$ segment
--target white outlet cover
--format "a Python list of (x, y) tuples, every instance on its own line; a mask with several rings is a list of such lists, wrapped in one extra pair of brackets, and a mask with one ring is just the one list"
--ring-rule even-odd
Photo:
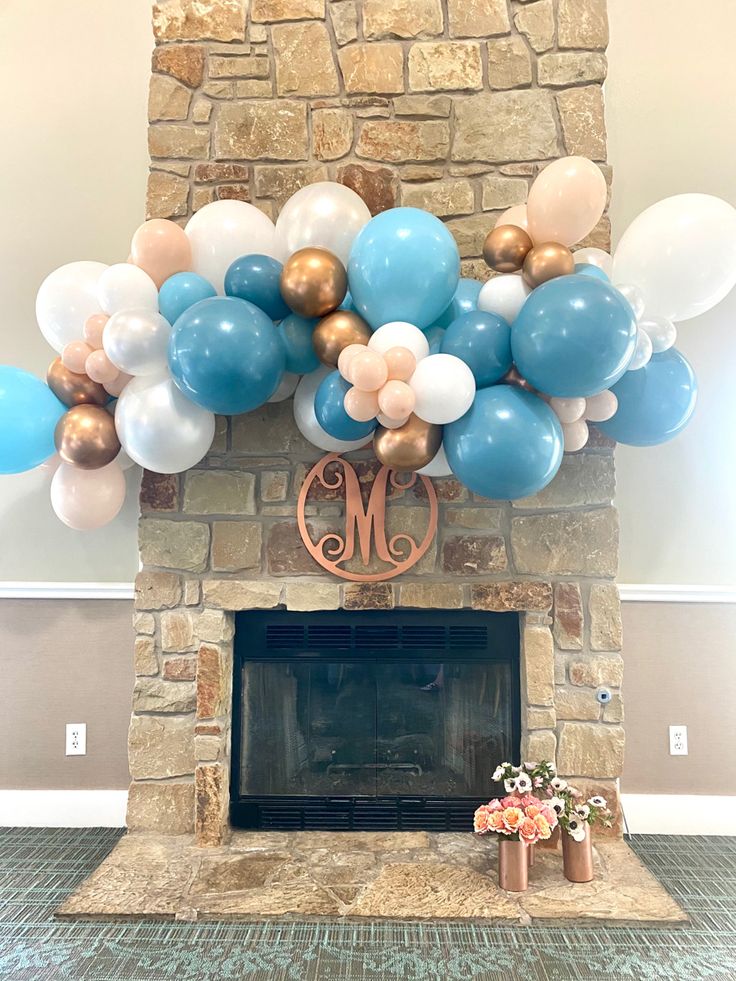
[(670, 755), (681, 755), (688, 756), (687, 725), (669, 725), (669, 732)]
[(76, 755), (86, 755), (86, 723), (66, 723), (66, 747), (65, 752), (67, 756)]

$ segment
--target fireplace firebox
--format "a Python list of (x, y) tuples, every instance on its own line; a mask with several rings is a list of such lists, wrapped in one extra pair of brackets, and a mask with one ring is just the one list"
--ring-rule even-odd
[(243, 612), (236, 616), (230, 821), (234, 826), (265, 829), (398, 830), (468, 830), (474, 809), (495, 790), (490, 777), (497, 761), (518, 759), (520, 742), (519, 623), (516, 613), (485, 613), (474, 611), (347, 611), (304, 613), (279, 610)]

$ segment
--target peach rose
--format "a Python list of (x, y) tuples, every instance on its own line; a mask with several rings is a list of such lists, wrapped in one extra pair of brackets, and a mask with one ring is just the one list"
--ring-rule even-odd
[(521, 799), (521, 806), (525, 807), (532, 806), (539, 806), (541, 802), (540, 802), (538, 798), (530, 794), (524, 794)]
[(520, 826), (526, 817), (523, 812), (519, 807), (515, 807), (507, 807), (503, 813), (503, 819), (505, 827), (512, 833), (518, 831)]
[(518, 828), (520, 839), (528, 843), (533, 843), (537, 841), (540, 836), (539, 831), (534, 819), (526, 817), (521, 822)]
[(484, 833), (488, 831), (488, 812), (482, 806), (476, 810), (474, 817), (474, 823), (473, 825), (475, 833)]
[(515, 795), (509, 795), (502, 799), (501, 803), (504, 808), (517, 808), (521, 807), (521, 798)]
[(504, 823), (504, 816), (502, 811), (496, 811), (489, 814), (488, 826), (490, 830), (505, 834), (509, 834)]
[(546, 840), (550, 838), (551, 834), (551, 828), (549, 823), (542, 814), (538, 814), (533, 819), (541, 839)]
[(539, 806), (535, 804), (529, 804), (525, 806), (525, 813), (527, 817), (534, 818), (541, 813)]

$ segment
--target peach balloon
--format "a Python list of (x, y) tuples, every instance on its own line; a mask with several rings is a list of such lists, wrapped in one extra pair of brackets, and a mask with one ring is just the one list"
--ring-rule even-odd
[(498, 227), (502, 225), (516, 225), (528, 232), (528, 223), (527, 206), (523, 204), (513, 206), (502, 213), (494, 227)]
[(88, 357), (92, 352), (92, 348), (83, 341), (72, 341), (63, 348), (61, 356), (62, 363), (68, 370), (78, 374), (85, 373), (85, 364)]
[(598, 394), (587, 398), (584, 414), (585, 419), (594, 422), (601, 422), (606, 421), (612, 417), (617, 412), (618, 406), (618, 401), (616, 396), (611, 390), (605, 390)]
[(348, 416), (356, 421), (363, 422), (367, 422), (375, 418), (378, 411), (379, 401), (375, 392), (369, 392), (353, 387), (346, 392), (344, 400), (344, 405), (345, 411)]
[(337, 367), (340, 373), (345, 380), (352, 382), (350, 371), (353, 358), (358, 354), (366, 350), (366, 345), (356, 343), (346, 346), (340, 353), (337, 363)]
[(595, 227), (605, 208), (607, 193), (607, 185), (600, 168), (587, 158), (579, 156), (568, 156), (553, 162), (543, 169), (531, 186), (527, 202), (528, 230), (535, 244), (555, 242), (569, 247), (580, 241)]
[(124, 475), (119, 465), (114, 461), (96, 470), (84, 470), (65, 464), (58, 467), (52, 479), (50, 492), (52, 507), (59, 518), (67, 525), (76, 530), (90, 530), (107, 524), (118, 514), (125, 500), (126, 485)]
[(117, 377), (111, 382), (104, 383), (104, 388), (108, 393), (110, 395), (116, 398), (119, 396), (125, 387), (132, 378), (132, 376), (124, 372), (119, 372)]
[(86, 320), (83, 330), (83, 336), (88, 345), (93, 349), (100, 349), (103, 345), (103, 334), (104, 328), (109, 318), (106, 314), (93, 314)]
[(413, 412), (415, 403), (415, 393), (406, 382), (398, 380), (390, 380), (378, 391), (378, 405), (382, 414), (391, 418), (395, 419), (408, 417)]
[(350, 363), (350, 370), (352, 383), (356, 387), (365, 391), (374, 392), (381, 388), (386, 382), (388, 378), (388, 370), (384, 357), (372, 350), (366, 348), (354, 356)]
[(85, 362), (85, 371), (92, 380), (104, 384), (108, 384), (115, 381), (119, 374), (119, 370), (110, 360), (103, 350), (95, 350), (90, 353)]
[(408, 417), (404, 418), (391, 418), (379, 412), (376, 417), (379, 425), (386, 429), (397, 429), (404, 425), (408, 421)]
[(149, 275), (159, 289), (165, 280), (176, 273), (191, 270), (192, 258), (190, 240), (183, 228), (168, 219), (154, 218), (143, 223), (135, 232), (131, 244), (131, 258), (133, 263)]
[[(384, 353), (384, 357), (388, 371), (388, 381), (397, 380), (403, 382), (409, 381), (416, 368), (416, 358), (411, 350), (402, 346), (397, 346), (390, 349)], [(413, 410), (413, 407), (406, 413), (407, 417)]]

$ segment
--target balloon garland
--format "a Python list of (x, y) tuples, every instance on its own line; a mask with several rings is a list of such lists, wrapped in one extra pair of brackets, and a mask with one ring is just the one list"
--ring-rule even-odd
[(591, 422), (617, 441), (644, 447), (664, 442), (682, 430), (693, 413), (697, 382), (688, 361), (675, 349), (676, 323), (699, 315), (717, 304), (736, 283), (736, 208), (703, 193), (679, 195), (650, 206), (626, 230), (614, 256), (596, 248), (574, 248), (595, 226), (604, 210), (608, 190), (599, 167), (582, 157), (566, 157), (544, 168), (531, 186), (527, 203), (508, 209), (486, 236), (482, 255), (495, 274), (486, 284), (460, 277), (459, 251), (447, 227), (432, 214), (413, 208), (393, 208), (373, 218), (357, 193), (337, 183), (321, 182), (301, 189), (286, 203), (275, 225), (252, 204), (223, 200), (205, 206), (182, 226), (155, 218), (136, 229), (126, 263), (70, 262), (51, 273), (40, 286), (35, 307), (39, 328), (57, 354), (44, 382), (12, 366), (0, 366), (0, 473), (18, 473), (40, 466), (52, 472), (51, 503), (60, 519), (74, 529), (98, 528), (115, 518), (125, 498), (124, 470), (136, 464), (158, 473), (177, 473), (196, 465), (211, 448), (217, 414), (237, 414), (292, 397), (296, 426), (317, 449), (342, 453), (371, 444), (381, 463), (431, 476), (454, 475), (475, 493), (498, 500), (532, 495), (554, 479), (564, 452), (583, 449)]

